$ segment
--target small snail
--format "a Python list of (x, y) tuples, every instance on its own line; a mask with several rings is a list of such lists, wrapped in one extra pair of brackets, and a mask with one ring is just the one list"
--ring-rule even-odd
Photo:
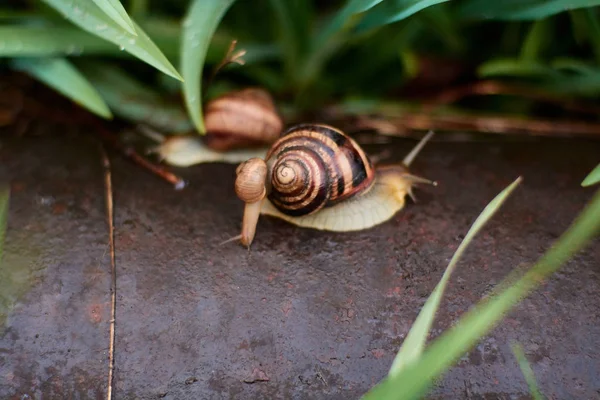
[(236, 168), (235, 193), (245, 204), (241, 234), (231, 239), (240, 239), (244, 246), (249, 247), (254, 238), (259, 215), (271, 215), (301, 227), (332, 231), (345, 232), (366, 229), (385, 222), (404, 206), (406, 194), (413, 198), (412, 187), (417, 183), (438, 184), (427, 179), (410, 174), (408, 168), (433, 133), (429, 132), (399, 164), (375, 167), (365, 152), (353, 139), (334, 127), (318, 124), (300, 124), (286, 130), (277, 141), (273, 143), (264, 159), (254, 157), (242, 163)]
[(158, 154), (159, 158), (166, 163), (174, 166), (185, 167), (200, 163), (221, 161), (233, 163), (238, 163), (249, 158), (264, 156), (268, 150), (268, 146), (278, 138), (283, 128), (283, 122), (269, 93), (262, 89), (253, 87), (227, 93), (208, 102), (205, 107), (204, 115), (206, 135), (177, 135), (165, 137), (145, 127), (140, 127), (143, 133), (159, 143), (156, 147), (152, 148), (149, 152)]

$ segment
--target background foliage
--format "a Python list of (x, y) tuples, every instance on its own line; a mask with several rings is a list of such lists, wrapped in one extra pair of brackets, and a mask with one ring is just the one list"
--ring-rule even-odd
[[(311, 112), (329, 104), (359, 104), (365, 111), (376, 110), (384, 102), (421, 99), (446, 88), (484, 78), (523, 84), (567, 101), (575, 97), (595, 101), (600, 89), (600, 26), (597, 6), (600, 0), (510, 0), (499, 2), (480, 0), (354, 0), (322, 2), (293, 0), (215, 1), (203, 0), (178, 0), (167, 2), (152, 0), (57, 0), (23, 1), (11, 0), (0, 12), (0, 61), (4, 67), (25, 71), (103, 118), (111, 118), (116, 115), (135, 122), (152, 115), (155, 127), (174, 133), (195, 129), (204, 134), (201, 102), (224, 91), (243, 85), (259, 85), (271, 90), (282, 108), (291, 112)], [(522, 115), (542, 114), (557, 116), (566, 113), (560, 108), (543, 105), (527, 97), (493, 96), (475, 100), (466, 97), (457, 104), (469, 110), (491, 110)], [(230, 64), (207, 88), (206, 81), (235, 38), (238, 49), (245, 50), (244, 65)]]

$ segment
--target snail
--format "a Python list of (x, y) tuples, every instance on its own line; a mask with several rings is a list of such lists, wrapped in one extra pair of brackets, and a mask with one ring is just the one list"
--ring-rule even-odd
[(412, 189), (418, 183), (437, 185), (434, 181), (413, 175), (409, 171), (409, 166), (433, 134), (429, 132), (399, 164), (377, 166), (353, 139), (337, 128), (321, 124), (300, 124), (287, 129), (272, 145), (264, 158), (256, 157), (244, 161), (236, 167), (235, 190), (237, 197), (245, 203), (241, 234), (229, 240), (239, 239), (248, 249), (254, 238), (260, 214), (276, 217), (300, 227), (329, 231), (346, 232), (371, 228), (388, 220), (404, 207), (406, 194), (415, 200)]
[(144, 126), (140, 126), (138, 130), (160, 144), (148, 150), (148, 153), (156, 153), (161, 160), (173, 166), (186, 167), (200, 163), (225, 161), (231, 163), (238, 163), (249, 158), (264, 156), (268, 150), (268, 146), (277, 140), (283, 128), (283, 122), (269, 93), (261, 88), (252, 87), (227, 93), (208, 102), (205, 107), (204, 116), (206, 135), (175, 135), (166, 137)]

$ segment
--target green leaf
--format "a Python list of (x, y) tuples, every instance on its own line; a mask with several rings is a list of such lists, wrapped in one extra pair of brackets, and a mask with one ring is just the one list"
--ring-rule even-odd
[(281, 47), (284, 53), (283, 61), (286, 69), (287, 75), (290, 79), (296, 80), (298, 75), (297, 69), (300, 67), (300, 61), (308, 50), (310, 41), (309, 38), (309, 32), (306, 28), (311, 22), (309, 18), (310, 14), (307, 2), (299, 0), (269, 0), (275, 12), (280, 26), (280, 37)]
[(95, 89), (87, 80), (70, 62), (63, 58), (20, 58), (12, 61), (13, 67), (20, 70), (28, 73), (90, 111), (102, 117), (111, 119), (112, 115), (107, 105)]
[(63, 0), (42, 0), (46, 3), (53, 7), (64, 15), (72, 23), (89, 32), (117, 45), (121, 50), (125, 50), (135, 56), (156, 68), (162, 72), (179, 80), (184, 80), (157, 46), (152, 41), (142, 29), (133, 21), (137, 36), (133, 35), (114, 22), (92, 2), (88, 0), (69, 1)]
[(600, 232), (600, 191), (598, 191), (591, 201), (570, 227), (555, 244), (534, 266), (515, 282), (507, 278), (499, 285), (495, 294), (483, 300), (468, 312), (451, 328), (446, 331), (429, 346), (418, 361), (403, 370), (395, 377), (387, 377), (365, 395), (363, 399), (393, 400), (421, 398), (427, 391), (434, 379), (437, 379), (484, 336), (490, 332), (516, 304), (529, 294), (578, 252), (587, 246), (592, 239)]
[(407, 18), (429, 7), (449, 1), (450, 0), (387, 0), (380, 3), (365, 12), (360, 21), (353, 32), (357, 33), (361, 33), (365, 31), (396, 22)]
[(552, 40), (552, 33), (550, 21), (546, 20), (539, 21), (535, 21), (532, 25), (526, 37), (521, 49), (520, 60), (533, 63), (540, 58), (542, 51)]
[(126, 11), (122, 5), (119, 0), (93, 0), (96, 5), (103, 11), (116, 23), (131, 34), (137, 36), (133, 23), (130, 19)]
[(424, 347), (436, 313), (439, 307), (445, 288), (454, 269), (466, 249), (473, 239), (489, 220), (490, 220), (521, 181), (520, 177), (496, 196), (484, 209), (475, 221), (458, 248), (454, 254), (441, 279), (427, 300), (403, 343), (401, 348), (396, 357), (389, 372), (389, 376), (396, 376), (408, 365), (419, 359)]
[(467, 0), (460, 3), (457, 12), (457, 16), (461, 18), (487, 19), (510, 20), (539, 20), (567, 11), (582, 8), (586, 8), (600, 5), (600, 0), (505, 0), (493, 2), (488, 0)]
[(493, 59), (482, 64), (478, 69), (478, 75), (482, 77), (507, 76), (533, 78), (552, 79), (558, 79), (562, 76), (556, 71), (544, 64), (536, 62), (526, 61), (515, 59), (503, 58), (501, 59)]
[(4, 243), (6, 231), (8, 215), (8, 209), (9, 203), (10, 191), (7, 186), (0, 191), (0, 264), (2, 261), (3, 257)]
[(521, 345), (515, 343), (510, 346), (519, 364), (519, 366), (524, 376), (529, 388), (530, 393), (535, 400), (545, 400), (538, 388), (533, 371), (525, 356), (524, 352)]
[(180, 60), (180, 66), (184, 79), (183, 90), (186, 108), (198, 132), (204, 135), (205, 129), (202, 112), (202, 89), (201, 78), (207, 51), (212, 37), (223, 17), (235, 0), (212, 1), (208, 0), (192, 0), (183, 24)]
[(59, 55), (108, 54), (122, 53), (112, 44), (75, 27), (51, 27), (37, 26), (33, 27), (19, 26), (0, 26), (0, 57), (43, 57)]
[(589, 173), (581, 184), (584, 187), (586, 187), (594, 185), (600, 182), (600, 164), (599, 164)]
[(191, 131), (193, 127), (184, 108), (178, 103), (170, 101), (125, 73), (122, 69), (107, 63), (96, 62), (79, 63), (80, 70), (84, 73), (109, 105), (116, 115), (130, 121), (146, 124), (169, 134), (179, 134)]

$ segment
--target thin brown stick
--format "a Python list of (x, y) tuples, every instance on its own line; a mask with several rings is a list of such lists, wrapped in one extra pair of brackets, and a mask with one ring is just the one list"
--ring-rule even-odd
[(567, 110), (595, 115), (600, 114), (600, 107), (595, 105), (557, 95), (538, 88), (524, 85), (518, 85), (490, 80), (484, 80), (445, 90), (431, 99), (425, 101), (425, 106), (424, 110), (428, 112), (440, 106), (453, 103), (467, 96), (480, 95), (509, 95), (527, 98), (556, 105)]
[(115, 331), (116, 301), (116, 272), (115, 255), (114, 236), (113, 195), (110, 163), (107, 154), (101, 145), (102, 161), (104, 170), (105, 184), (105, 191), (107, 218), (107, 222), (109, 230), (109, 241), (111, 264), (111, 313), (109, 337), (109, 366), (107, 392), (107, 400), (111, 400), (113, 391), (114, 353)]
[(571, 121), (532, 119), (521, 119), (513, 117), (497, 116), (482, 116), (450, 114), (446, 115), (434, 115), (419, 112), (415, 113), (404, 113), (396, 117), (386, 116), (382, 119), (361, 115), (353, 115), (357, 120), (355, 127), (376, 130), (379, 134), (392, 136), (403, 135), (409, 131), (417, 130), (452, 131), (462, 131), (483, 132), (501, 134), (510, 134), (525, 133), (532, 136), (563, 137), (587, 137), (600, 139), (600, 124)]
[(132, 147), (124, 146), (116, 139), (116, 135), (109, 131), (100, 124), (102, 123), (96, 123), (95, 127), (99, 134), (113, 146), (119, 150), (137, 164), (170, 183), (174, 186), (176, 190), (180, 190), (186, 187), (187, 184), (185, 180), (161, 167), (152, 163), (141, 156), (134, 151)]
[(236, 63), (240, 65), (244, 65), (245, 61), (241, 58), (246, 54), (246, 50), (240, 50), (234, 53), (235, 48), (237, 44), (237, 40), (233, 39), (231, 42), (227, 52), (225, 56), (222, 60), (214, 69), (205, 85), (204, 96), (208, 92), (207, 88), (208, 89), (214, 80), (219, 71), (228, 65), (232, 63)]

